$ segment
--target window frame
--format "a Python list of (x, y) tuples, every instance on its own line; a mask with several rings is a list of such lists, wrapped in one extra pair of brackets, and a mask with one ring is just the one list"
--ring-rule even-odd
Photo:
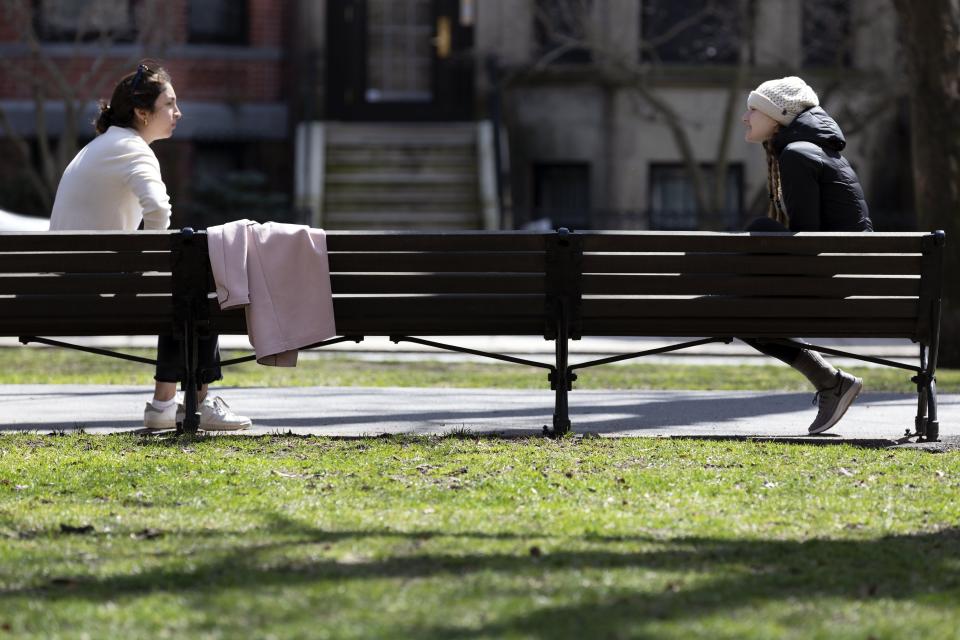
[[(665, 223), (657, 223), (657, 210), (654, 205), (656, 175), (658, 171), (669, 171), (683, 177), (690, 194), (693, 194), (692, 180), (684, 162), (649, 162), (648, 167), (647, 194), (647, 215), (648, 227), (652, 230), (670, 230), (693, 231), (701, 228), (701, 212), (695, 210), (689, 211), (674, 211), (662, 210), (660, 214), (667, 221), (671, 215), (677, 220), (691, 219), (693, 223), (689, 225)], [(723, 211), (723, 219), (727, 227), (731, 230), (739, 229), (742, 225), (745, 212), (745, 163), (741, 161), (727, 163), (727, 180), (733, 180), (736, 187), (736, 209)], [(715, 164), (711, 162), (700, 162), (699, 166), (706, 178), (712, 182)], [(728, 192), (728, 202), (730, 197)]]
[[(679, 31), (671, 38), (660, 46), (662, 53), (645, 46), (651, 38), (649, 33), (650, 25), (648, 18), (651, 12), (659, 7), (657, 0), (643, 0), (638, 16), (640, 24), (638, 29), (639, 43), (638, 59), (642, 62), (678, 66), (700, 67), (705, 66), (730, 66), (738, 64), (739, 52), (739, 43), (743, 35), (744, 28), (740, 23), (736, 0), (725, 0), (729, 5), (726, 10), (731, 11), (732, 20), (731, 25), (734, 32), (730, 37), (729, 50), (721, 56), (711, 59), (681, 53), (685, 40), (692, 40), (696, 37), (706, 37), (702, 34), (696, 34), (691, 30), (708, 28), (718, 32), (723, 26), (722, 17), (715, 15), (708, 15), (698, 23), (694, 23)], [(695, 0), (702, 6), (684, 13), (704, 11), (711, 5), (724, 0)], [(678, 2), (674, 0), (664, 0), (660, 6), (664, 9), (677, 11)], [(666, 29), (672, 28), (683, 19), (681, 18), (664, 27)]]
[[(227, 32), (223, 31), (213, 32), (197, 32), (194, 27), (192, 12), (195, 6), (212, 7), (206, 0), (198, 4), (198, 0), (189, 0), (187, 5), (186, 26), (186, 43), (192, 45), (249, 46), (251, 40), (251, 18), (250, 13), (251, 5), (249, 0), (220, 0), (219, 8), (240, 7), (236, 9), (240, 24), (236, 25), (235, 30)], [(225, 22), (224, 20), (217, 20), (217, 24), (222, 27)]]
[[(533, 220), (544, 218), (549, 218), (553, 227), (566, 226), (567, 228), (580, 229), (590, 228), (593, 210), (591, 182), (593, 178), (593, 163), (584, 159), (572, 159), (570, 160), (538, 160), (531, 162), (531, 179), (532, 183), (530, 212)], [(582, 169), (583, 173), (578, 179), (583, 189), (583, 205), (563, 209), (554, 207), (550, 208), (542, 202), (542, 193), (543, 177), (546, 172), (554, 170), (575, 172)], [(570, 175), (565, 179), (557, 180), (557, 183), (571, 184)]]
[[(48, 43), (80, 42), (87, 43), (99, 40), (103, 34), (96, 30), (82, 31), (77, 24), (67, 27), (60, 27), (46, 23), (48, 12), (44, 11), (43, 0), (32, 0), (31, 4), (32, 18), (34, 31), (41, 42)], [(109, 32), (111, 41), (118, 44), (135, 42), (138, 34), (138, 27), (136, 19), (136, 6), (139, 0), (116, 0), (116, 2), (125, 4), (126, 16), (126, 25), (121, 29), (115, 32)]]

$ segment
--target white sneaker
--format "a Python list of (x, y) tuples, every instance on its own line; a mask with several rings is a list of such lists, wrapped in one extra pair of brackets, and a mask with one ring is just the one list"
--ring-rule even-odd
[[(222, 398), (208, 396), (200, 404), (200, 421), (199, 428), (208, 431), (229, 431), (247, 429), (252, 425), (252, 421), (247, 417), (238, 415), (233, 412)], [(185, 405), (179, 404), (176, 411), (176, 420), (182, 423), (185, 417)]]
[(151, 402), (147, 402), (144, 411), (144, 428), (152, 430), (170, 430), (176, 428), (178, 417), (181, 421), (183, 416), (178, 416), (178, 405), (172, 404), (163, 410), (156, 409)]

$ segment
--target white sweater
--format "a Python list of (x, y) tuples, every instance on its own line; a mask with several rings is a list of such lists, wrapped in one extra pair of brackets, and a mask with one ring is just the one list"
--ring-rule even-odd
[(82, 149), (67, 167), (59, 183), (50, 221), (50, 230), (137, 230), (142, 217), (146, 230), (163, 230), (170, 226), (171, 207), (156, 156), (146, 141), (132, 129), (111, 126)]

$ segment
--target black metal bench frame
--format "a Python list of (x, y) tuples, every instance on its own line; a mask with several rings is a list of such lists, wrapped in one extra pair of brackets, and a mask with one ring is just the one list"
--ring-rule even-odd
[[(554, 363), (547, 363), (477, 350), (406, 334), (389, 334), (394, 343), (409, 342), (444, 350), (478, 356), (547, 370), (550, 388), (556, 393), (552, 428), (546, 430), (555, 435), (566, 434), (571, 428), (568, 397), (579, 370), (626, 360), (667, 353), (711, 343), (730, 342), (735, 338), (729, 335), (706, 337), (648, 350), (570, 364), (569, 342), (583, 336), (584, 274), (584, 242), (591, 234), (571, 233), (562, 229), (556, 233), (543, 234), (544, 245), (543, 338), (555, 341)], [(183, 382), (187, 415), (181, 431), (196, 432), (198, 424), (196, 388), (197, 370), (197, 340), (208, 332), (233, 333), (237, 330), (223, 330), (216, 311), (211, 312), (210, 292), (213, 288), (204, 234), (185, 229), (170, 234), (173, 313), (173, 334), (183, 338), (186, 378)], [(940, 294), (944, 233), (937, 231), (923, 237), (923, 267), (918, 300), (920, 332), (918, 365), (868, 356), (795, 340), (785, 335), (766, 335), (764, 340), (797, 346), (819, 352), (912, 371), (918, 394), (918, 410), (912, 435), (922, 440), (936, 440), (939, 435), (935, 376), (939, 343)], [(155, 365), (156, 360), (34, 336), (21, 336), (22, 343), (35, 342)], [(356, 334), (337, 337), (305, 348), (316, 348), (346, 341), (362, 341), (363, 335)], [(254, 355), (222, 361), (221, 367), (254, 360)], [(624, 332), (616, 335), (652, 335), (644, 332), (632, 333)], [(746, 330), (736, 335), (750, 335)], [(770, 236), (785, 234), (751, 234)]]

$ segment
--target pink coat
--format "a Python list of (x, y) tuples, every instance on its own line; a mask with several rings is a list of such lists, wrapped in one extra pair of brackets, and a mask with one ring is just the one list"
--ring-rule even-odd
[(244, 306), (249, 338), (260, 364), (275, 366), (295, 366), (299, 348), (324, 340), (336, 335), (325, 231), (304, 226), (269, 222), (262, 225), (248, 220), (239, 220), (207, 229), (210, 260), (221, 310)]

